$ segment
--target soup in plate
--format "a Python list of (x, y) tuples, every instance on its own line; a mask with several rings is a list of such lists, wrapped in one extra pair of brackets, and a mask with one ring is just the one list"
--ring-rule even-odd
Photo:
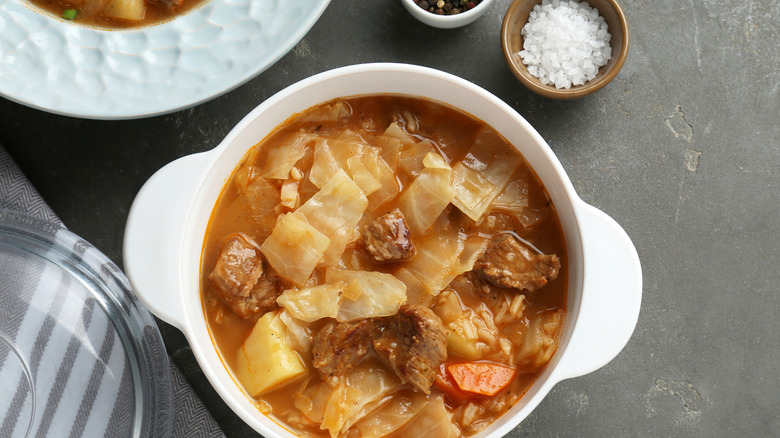
[(294, 115), (246, 153), (222, 191), (209, 219), (201, 260), (201, 287), (204, 312), (214, 345), (237, 382), (262, 411), (302, 437), (453, 437), (474, 435), (494, 422), (520, 399), (556, 351), (565, 321), (568, 273), (565, 241), (555, 208), (541, 182), (517, 149), (486, 123), (451, 106), (424, 98), (377, 94), (335, 99)]
[(128, 28), (145, 26), (170, 20), (207, 0), (28, 0), (33, 4), (50, 13), (65, 20), (82, 25), (101, 28)]

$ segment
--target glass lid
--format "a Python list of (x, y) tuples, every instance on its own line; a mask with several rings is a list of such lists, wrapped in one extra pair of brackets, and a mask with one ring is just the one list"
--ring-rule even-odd
[(166, 436), (170, 435), (171, 391), (169, 362), (155, 321), (132, 295), (128, 282), (117, 266), (87, 242), (58, 225), (19, 213), (0, 209), (0, 389), (0, 437), (50, 436), (55, 437), (137, 437)]

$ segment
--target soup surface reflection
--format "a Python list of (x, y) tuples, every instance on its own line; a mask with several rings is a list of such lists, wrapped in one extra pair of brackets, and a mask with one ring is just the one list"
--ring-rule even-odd
[(565, 243), (557, 213), (539, 179), (514, 147), (487, 124), (457, 109), (430, 100), (396, 95), (368, 95), (330, 101), (295, 115), (248, 152), (230, 177), (212, 213), (202, 249), (201, 282), (204, 311), (213, 340), (227, 367), (263, 413), (271, 415), (302, 436), (360, 437), (375, 436), (470, 436), (487, 427), (519, 400), (557, 349), (565, 317), (568, 271)]

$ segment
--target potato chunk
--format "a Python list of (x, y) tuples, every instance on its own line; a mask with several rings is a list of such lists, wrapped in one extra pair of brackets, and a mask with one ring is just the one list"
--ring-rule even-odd
[(144, 18), (145, 10), (145, 0), (109, 0), (103, 10), (104, 15), (116, 18), (132, 21), (138, 21)]
[(285, 325), (278, 316), (279, 311), (267, 313), (260, 318), (240, 349), (238, 353), (236, 365), (236, 376), (251, 397), (256, 397), (271, 390), (295, 381), (304, 376), (306, 372), (306, 367), (296, 352), (285, 343)]

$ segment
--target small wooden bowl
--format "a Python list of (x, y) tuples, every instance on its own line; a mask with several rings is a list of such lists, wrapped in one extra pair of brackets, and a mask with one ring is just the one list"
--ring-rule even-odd
[(628, 24), (625, 16), (621, 8), (615, 0), (585, 0), (591, 7), (595, 7), (606, 21), (611, 38), (612, 55), (608, 63), (600, 68), (595, 78), (581, 85), (576, 85), (566, 89), (559, 89), (552, 85), (543, 84), (539, 79), (529, 73), (519, 53), (523, 48), (524, 40), (521, 31), (527, 22), (530, 13), (535, 6), (541, 4), (543, 0), (515, 0), (508, 9), (503, 20), (501, 32), (501, 40), (505, 61), (512, 72), (527, 88), (540, 95), (550, 98), (564, 100), (579, 98), (598, 90), (607, 84), (618, 74), (624, 63), (628, 52), (629, 42)]

